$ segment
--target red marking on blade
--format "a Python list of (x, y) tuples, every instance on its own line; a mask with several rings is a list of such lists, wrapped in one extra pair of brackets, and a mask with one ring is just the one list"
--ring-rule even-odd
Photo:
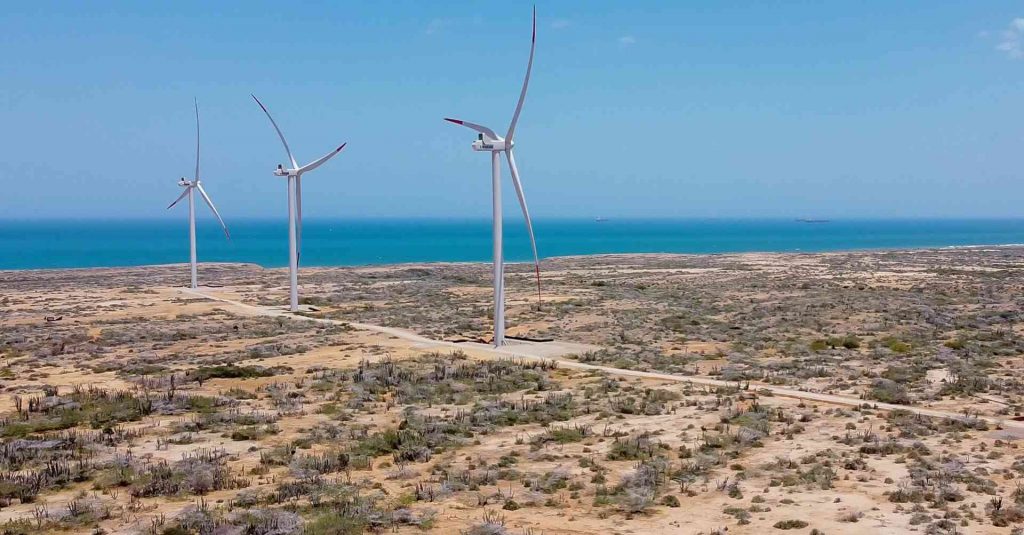
[(335, 152), (338, 152), (342, 150), (347, 144), (347, 143), (348, 142), (344, 143), (340, 146), (337, 148)]
[(465, 124), (464, 123), (462, 120), (447, 118), (446, 118), (443, 120), (450, 122), (461, 125)]

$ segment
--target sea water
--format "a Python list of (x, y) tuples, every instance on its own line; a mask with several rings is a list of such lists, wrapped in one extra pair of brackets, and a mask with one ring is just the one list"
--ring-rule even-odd
[[(776, 219), (699, 219), (651, 220), (611, 218), (605, 221), (574, 219), (539, 219), (534, 223), (540, 257), (616, 253), (813, 252), (845, 250), (1024, 244), (1024, 219), (840, 220), (822, 222)], [(0, 269), (65, 268), (164, 264), (188, 262), (187, 221), (183, 218), (152, 220), (0, 220)], [(492, 252), (490, 220), (344, 220), (308, 219), (302, 232), (302, 266), (324, 266), (453, 261), (490, 261)], [(230, 221), (231, 240), (227, 240), (214, 220), (200, 219), (197, 224), (198, 255), (201, 262), (246, 262), (274, 268), (287, 265), (287, 223), (283, 220), (242, 219)], [(506, 260), (525, 261), (533, 259), (523, 221), (511, 218), (504, 222)]]

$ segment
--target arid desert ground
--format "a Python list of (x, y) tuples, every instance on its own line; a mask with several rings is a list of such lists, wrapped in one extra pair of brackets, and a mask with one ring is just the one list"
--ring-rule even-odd
[(285, 313), (287, 271), (240, 264), (203, 264), (198, 292), (186, 290), (187, 266), (0, 272), (0, 525), (3, 533), (312, 534), (377, 532), (494, 534), (795, 533), (1022, 533), (1024, 521), (1024, 248), (996, 247), (818, 254), (626, 255), (547, 259), (542, 263), (543, 291), (538, 301), (531, 265), (508, 266), (509, 335), (523, 338), (498, 351), (490, 348), (490, 265), (442, 264), (302, 269), (302, 314)]

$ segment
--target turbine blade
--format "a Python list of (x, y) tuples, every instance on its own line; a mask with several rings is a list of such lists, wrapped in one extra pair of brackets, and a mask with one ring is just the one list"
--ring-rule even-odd
[(200, 128), (199, 113), (197, 99), (194, 99), (195, 107), (197, 130), (196, 158), (196, 166), (194, 180), (198, 181), (200, 177)]
[(528, 87), (531, 74), (536, 42), (536, 8), (534, 5), (533, 16), (533, 26), (531, 48), (526, 73), (519, 98), (506, 138), (506, 142), (511, 142), (517, 125), (527, 92)]
[(297, 261), (301, 258), (302, 242), (302, 205), (301, 182), (301, 174), (296, 177), (296, 217), (297, 257)]
[(348, 143), (344, 143), (329, 153), (315, 161), (308, 164), (299, 169), (300, 173), (311, 171), (315, 169), (330, 159), (341, 151)]
[(275, 129), (281, 140), (286, 150), (286, 152), (293, 168), (299, 168), (293, 155), (282, 132), (270, 114), (268, 110), (256, 96), (251, 95), (265, 113)]
[(195, 188), (196, 187), (204, 200), (218, 220), (225, 234), (227, 239), (230, 239), (230, 234), (227, 227), (213, 203), (212, 201), (201, 185), (202, 184), (196, 184)]
[(167, 209), (170, 209), (187, 196), (189, 189), (190, 188), (186, 187), (180, 196), (167, 207)]
[(459, 120), (459, 119), (446, 118), (443, 120), (459, 125), (461, 125), (474, 130), (483, 134), (491, 140), (497, 140), (499, 139), (495, 132), (489, 128), (471, 122)]
[(525, 220), (530, 240), (535, 263), (535, 267), (538, 295), (538, 301), (540, 301), (541, 295), (539, 260), (533, 228), (521, 182), (519, 176), (513, 153), (510, 149), (505, 152), (509, 165), (513, 183)]

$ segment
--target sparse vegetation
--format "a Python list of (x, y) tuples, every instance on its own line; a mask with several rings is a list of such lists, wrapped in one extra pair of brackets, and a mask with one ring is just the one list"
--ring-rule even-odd
[[(566, 526), (622, 525), (623, 529), (712, 532), (740, 529), (822, 533), (876, 525), (913, 526), (924, 534), (1024, 529), (1024, 458), (1014, 437), (1024, 405), (1020, 306), (1020, 249), (779, 256), (612, 257), (544, 260), (553, 274), (540, 306), (515, 296), (534, 295), (528, 266), (508, 265), (509, 323), (531, 338), (552, 337), (599, 347), (552, 359), (488, 358), (476, 351), (442, 350), (352, 328), (347, 321), (406, 327), (429, 337), (472, 340), (486, 337), (488, 271), (476, 265), (311, 269), (303, 273), (311, 317), (337, 319), (339, 324), (237, 315), (226, 305), (173, 293), (181, 273), (167, 267), (75, 273), (66, 280), (56, 272), (0, 273), (0, 383), (7, 400), (0, 410), (0, 508), (9, 513), (4, 533), (351, 533), (399, 531), (536, 534)], [(209, 274), (250, 304), (277, 304), (281, 295), (279, 274), (250, 266), (208, 266)], [(663, 372), (702, 380), (694, 384), (575, 369), (572, 361)], [(793, 396), (801, 390), (853, 400), (842, 406)], [(44, 325), (37, 319), (59, 304), (66, 320)], [(913, 412), (920, 405), (951, 414), (931, 419)], [(906, 405), (906, 410), (883, 410), (883, 403)]]

